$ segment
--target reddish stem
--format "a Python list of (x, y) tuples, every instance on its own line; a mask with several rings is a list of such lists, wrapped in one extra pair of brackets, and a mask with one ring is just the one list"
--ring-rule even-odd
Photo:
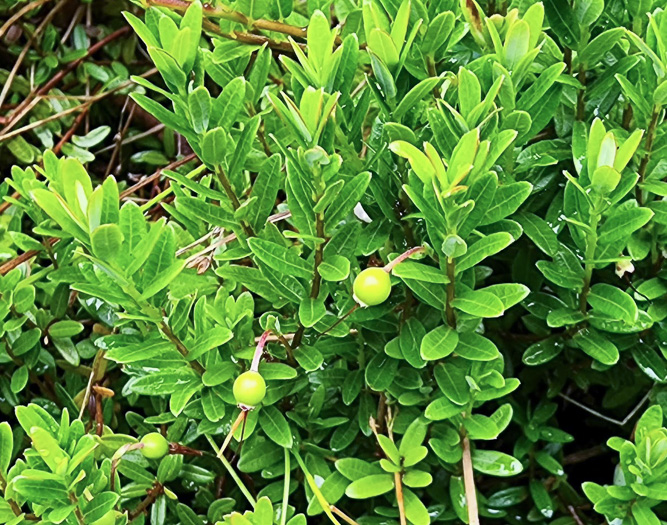
[(413, 255), (417, 253), (421, 253), (425, 251), (425, 247), (421, 246), (417, 246), (419, 247), (414, 247), (408, 250), (394, 259), (390, 262), (383, 268), (387, 273), (391, 273), (392, 269), (397, 265), (409, 258)]
[(250, 369), (252, 371), (257, 372), (264, 349), (267, 341), (272, 332), (271, 330), (266, 330), (262, 335), (259, 340), (254, 354)]

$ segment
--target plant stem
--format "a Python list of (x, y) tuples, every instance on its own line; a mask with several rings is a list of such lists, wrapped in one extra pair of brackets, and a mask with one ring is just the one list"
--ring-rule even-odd
[(250, 370), (257, 372), (264, 349), (267, 341), (272, 332), (271, 330), (266, 330), (262, 335), (259, 340), (252, 360)]
[(659, 107), (654, 106), (645, 141), (645, 154), (641, 160), (640, 165), (638, 169), (639, 179), (636, 189), (636, 198), (639, 204), (642, 205), (644, 200), (642, 190), (639, 186), (640, 183), (644, 182), (647, 168), (649, 163), (655, 137), (659, 116), (661, 112)]
[[(322, 242), (317, 245), (315, 254), (313, 278), (313, 282), (310, 297), (316, 299), (319, 295), (321, 284), (321, 276), (319, 273), (318, 269), (323, 259), (323, 253), (326, 242)], [(323, 214), (320, 213), (316, 215), (316, 233), (317, 237), (324, 239), (324, 219)]]
[(281, 511), (281, 525), (285, 525), (287, 516), (287, 509), (289, 497), (290, 475), (290, 453), (288, 449), (284, 447), (284, 480), (283, 497)]
[(469, 438), (465, 432), (462, 437), (462, 460), (466, 502), (469, 520), (468, 525), (480, 525), (478, 511), (477, 498), (472, 465), (471, 451)]
[(164, 491), (162, 484), (156, 481), (152, 488), (148, 490), (147, 497), (134, 509), (128, 513), (128, 523), (135, 519), (148, 509), (157, 499)]
[(412, 256), (413, 255), (425, 251), (425, 248), (422, 246), (418, 246), (410, 249), (400, 255), (394, 259), (382, 268), (389, 274), (393, 269), (396, 266)]
[(72, 492), (69, 493), (69, 498), (71, 502), (75, 505), (74, 509), (74, 513), (76, 517), (77, 521), (80, 525), (86, 525), (86, 523), (78, 504), (78, 499), (76, 495)]
[(399, 471), (394, 473), (395, 489), (396, 495), (399, 512), (400, 524), (403, 525), (407, 525), (407, 521), (405, 511), (405, 507), (403, 494), (402, 481), (402, 475)]
[(223, 464), (229, 474), (236, 483), (238, 487), (244, 495), (254, 509), (256, 502), (252, 495), (240, 478), (234, 470), (232, 466), (226, 458), (222, 455), (218, 455), (219, 450), (215, 442), (210, 435), (206, 434), (205, 437), (209, 442), (212, 447), (218, 458)]
[[(216, 7), (209, 4), (205, 4), (204, 13), (204, 17), (217, 18), (227, 20), (241, 24), (251, 29), (277, 32), (299, 38), (306, 38), (307, 33), (305, 28), (294, 26), (281, 22), (266, 20), (263, 19), (253, 20), (239, 11), (235, 11), (222, 6)], [(148, 0), (147, 3), (152, 6), (165, 7), (172, 9), (176, 11), (185, 12), (191, 3), (183, 0)]]
[[(323, 258), (323, 253), (326, 241), (317, 244), (315, 254), (313, 276), (313, 280), (311, 289), (310, 298), (316, 299), (319, 295), (321, 284), (321, 277), (318, 270)], [(301, 344), (305, 330), (305, 328), (300, 321), (291, 344), (292, 349), (296, 348)], [(324, 219), (323, 214), (319, 213), (316, 216), (316, 235), (320, 238), (324, 239)]]
[(335, 506), (334, 505), (330, 505), (330, 510), (335, 514), (342, 518), (345, 522), (351, 525), (359, 525), (356, 521), (346, 514), (341, 510)]
[[(217, 176), (235, 211), (239, 209), (241, 205), (239, 200), (236, 195), (229, 179), (221, 166), (218, 166), (215, 171)], [(241, 220), (241, 226), (248, 237), (252, 237), (255, 235), (250, 225), (245, 220)]]
[(580, 64), (579, 68), (578, 77), (579, 82), (584, 86), (578, 91), (577, 98), (576, 120), (583, 121), (585, 116), (585, 102), (584, 98), (585, 94), (586, 76), (586, 72), (584, 64)]
[[(16, 516), (20, 516), (23, 513), (20, 507), (13, 499), (5, 498), (10, 507), (12, 511)], [(5, 493), (7, 485), (7, 481), (4, 477), (0, 471), (0, 489)]]
[[(181, 355), (187, 359), (189, 352), (187, 348), (184, 344), (174, 333), (166, 322), (162, 320), (159, 325), (161, 331), (175, 346)], [(201, 374), (205, 373), (205, 369), (198, 361), (194, 360), (193, 361), (189, 361), (189, 365), (197, 372)]]
[(244, 421), (247, 416), (247, 410), (242, 409), (232, 426), (222, 445), (217, 453), (218, 458), (222, 457), (224, 452), (229, 444), (240, 424)]
[(336, 525), (340, 525), (340, 524), (331, 511), (331, 505), (329, 504), (316, 483), (315, 480), (305, 464), (298, 451), (294, 448), (293, 452), (294, 456), (303, 472), (307, 482), (328, 518)]
[(447, 275), (449, 282), (447, 285), (446, 314), (447, 322), (450, 327), (454, 329), (456, 328), (456, 316), (451, 304), (455, 297), (455, 261), (451, 258), (447, 258)]
[(326, 334), (331, 331), (343, 322), (347, 318), (359, 308), (361, 306), (357, 303), (341, 317), (332, 325), (319, 335), (322, 336)]
[(593, 270), (595, 265), (593, 261), (594, 261), (598, 238), (597, 229), (600, 217), (595, 211), (592, 211), (590, 229), (586, 236), (585, 269), (584, 283), (580, 297), (580, 311), (585, 314), (587, 310), (587, 299), (590, 289)]

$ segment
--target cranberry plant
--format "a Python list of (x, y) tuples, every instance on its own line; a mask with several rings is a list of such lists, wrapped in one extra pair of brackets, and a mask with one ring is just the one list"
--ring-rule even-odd
[[(667, 16), (660, 0), (607, 0), (485, 2), (440, 0), (334, 2), (145, 0), (125, 6), (123, 22), (154, 70), (133, 76), (127, 103), (160, 121), (162, 156), (179, 144), (180, 158), (137, 185), (153, 184), (151, 192), (136, 199), (128, 174), (98, 169), (106, 149), (92, 155), (72, 148), (38, 149), (5, 180), (7, 263), (0, 268), (0, 413), (0, 524), (228, 523), (234, 525), (498, 523), (657, 525), (667, 520), (665, 459), (667, 356), (666, 192)], [(91, 148), (104, 141), (108, 130), (88, 136)]]

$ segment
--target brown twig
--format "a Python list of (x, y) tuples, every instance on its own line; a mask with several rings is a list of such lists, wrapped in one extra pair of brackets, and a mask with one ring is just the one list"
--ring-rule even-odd
[(164, 170), (173, 170), (197, 158), (196, 154), (192, 153), (159, 169), (151, 175), (143, 179), (132, 186), (121, 192), (120, 197), (122, 199), (126, 198), (134, 193), (141, 188), (157, 180), (162, 174)]
[(13, 15), (7, 19), (5, 23), (0, 27), (0, 39), (7, 30), (25, 14), (35, 9), (41, 5), (52, 0), (35, 0), (27, 4), (20, 9)]
[(156, 481), (152, 488), (148, 490), (146, 498), (134, 509), (128, 513), (128, 522), (132, 521), (142, 514), (144, 512), (156, 501), (158, 497), (164, 493), (164, 488), (162, 484)]
[(5, 98), (9, 91), (15, 77), (25, 57), (36, 39), (46, 28), (57, 13), (64, 5), (66, 1), (62, 0), (49, 11), (40, 24), (30, 36), (14, 64), (14, 65), (0, 93), (0, 107), (4, 102)]
[[(252, 20), (242, 13), (222, 6), (215, 6), (211, 4), (205, 4), (204, 15), (211, 18), (218, 18), (235, 22), (255, 30), (265, 30), (284, 34), (299, 38), (306, 38), (307, 32), (306, 28), (294, 26), (282, 22), (260, 19), (256, 20)], [(165, 7), (180, 12), (185, 12), (191, 3), (183, 0), (147, 0), (147, 4), (158, 7)]]
[(32, 92), (15, 108), (9, 122), (0, 133), (3, 135), (13, 128), (20, 118), (15, 116), (20, 114), (25, 107), (32, 102), (34, 98), (40, 97), (45, 95), (61, 81), (65, 76), (78, 67), (81, 63), (114, 40), (124, 35), (130, 31), (130, 26), (124, 26), (109, 35), (90, 47), (84, 56), (67, 64), (64, 68), (60, 70), (48, 81), (43, 86)]

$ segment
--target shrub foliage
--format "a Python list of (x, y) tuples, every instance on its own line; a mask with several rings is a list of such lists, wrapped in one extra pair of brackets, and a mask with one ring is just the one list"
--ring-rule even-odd
[[(0, 496), (0, 523), (248, 525), (490, 523), (658, 525), (667, 519), (667, 430), (663, 425), (667, 376), (667, 273), (662, 269), (667, 235), (667, 126), (667, 17), (663, 0), (487, 1), (462, 0), (252, 1), (148, 0), (102, 8), (109, 24), (92, 31), (90, 21), (99, 2), (81, 4), (66, 24), (52, 18), (66, 3), (2, 1), (4, 42), (15, 67), (3, 72), (1, 149), (9, 175), (2, 184), (4, 228), (0, 292)], [(158, 124), (146, 133), (132, 122), (134, 111)], [(153, 176), (133, 177), (144, 166), (162, 166)], [(111, 94), (125, 103), (120, 117), (111, 109)]]

